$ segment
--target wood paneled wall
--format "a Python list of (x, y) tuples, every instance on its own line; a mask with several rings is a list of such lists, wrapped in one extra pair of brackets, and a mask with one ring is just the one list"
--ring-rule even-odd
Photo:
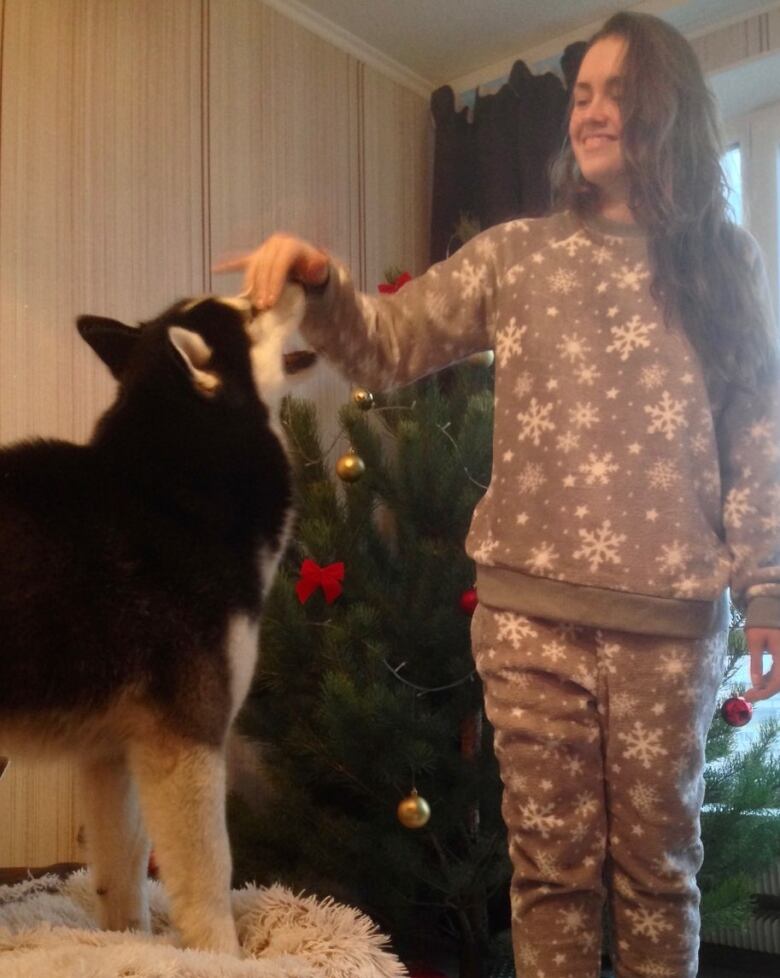
[(135, 320), (155, 312), (177, 295), (203, 291), (204, 241), (201, 8), (188, 0), (6, 0), (4, 16), (0, 134), (0, 438), (3, 442), (36, 433), (84, 438), (112, 390), (108, 374), (74, 333), (73, 320), (78, 313), (91, 311)]
[(363, 288), (373, 292), (389, 266), (402, 268), (414, 274), (427, 267), (429, 251), (429, 217), (430, 197), (429, 174), (432, 168), (432, 142), (418, 137), (429, 127), (429, 107), (415, 93), (403, 88), (376, 72), (361, 66), (360, 73), (363, 128), (362, 148), (364, 174), (361, 205), (365, 233), (361, 263), (364, 274)]
[[(113, 315), (132, 321), (146, 317), (180, 296), (238, 289), (236, 276), (211, 276), (216, 259), (251, 246), (275, 229), (289, 230), (313, 240), (347, 262), (360, 282), (373, 290), (391, 263), (419, 273), (426, 265), (429, 197), (429, 122), (427, 101), (256, 0), (0, 0), (0, 442), (38, 434), (83, 441), (113, 393), (111, 378), (77, 336), (72, 321), (82, 311)], [(0, 786), (0, 865), (39, 865), (82, 856), (77, 841), (79, 817), (72, 770), (68, 764), (35, 766), (13, 761)], [(317, 401), (327, 441), (349, 387), (324, 366), (306, 393)]]

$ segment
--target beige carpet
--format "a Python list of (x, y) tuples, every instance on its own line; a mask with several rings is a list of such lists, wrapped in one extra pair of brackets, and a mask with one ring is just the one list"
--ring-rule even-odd
[(295, 895), (281, 886), (262, 888), (250, 886), (233, 893), (233, 908), (244, 958), (176, 948), (170, 934), (165, 893), (160, 883), (148, 881), (154, 935), (98, 931), (92, 917), (93, 898), (85, 871), (80, 871), (63, 880), (51, 875), (0, 888), (0, 978), (240, 978), (403, 978), (408, 972), (387, 947), (387, 941), (368, 918), (352, 908), (334, 902)]

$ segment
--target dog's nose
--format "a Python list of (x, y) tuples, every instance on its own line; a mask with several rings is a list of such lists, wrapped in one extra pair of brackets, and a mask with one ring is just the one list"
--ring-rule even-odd
[(252, 318), (256, 315), (255, 309), (246, 293), (241, 295), (228, 297), (221, 297), (221, 301), (225, 304)]

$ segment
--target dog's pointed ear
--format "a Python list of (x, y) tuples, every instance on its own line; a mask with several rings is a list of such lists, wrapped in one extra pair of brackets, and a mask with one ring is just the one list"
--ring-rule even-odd
[(108, 367), (115, 378), (120, 379), (128, 360), (138, 341), (140, 334), (139, 329), (109, 318), (87, 315), (77, 317), (77, 326), (79, 333), (98, 356)]
[(220, 386), (221, 382), (219, 375), (212, 369), (208, 369), (212, 356), (212, 349), (200, 334), (179, 326), (174, 325), (169, 327), (168, 334), (174, 354), (191, 379), (197, 392), (204, 396), (212, 396)]

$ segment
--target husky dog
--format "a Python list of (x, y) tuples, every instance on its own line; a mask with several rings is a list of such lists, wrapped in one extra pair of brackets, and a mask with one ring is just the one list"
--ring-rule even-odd
[(230, 901), (231, 861), (225, 823), (225, 742), (232, 721), (246, 695), (255, 664), (262, 597), (270, 583), (291, 522), (291, 472), (273, 414), (285, 389), (285, 374), (310, 366), (314, 353), (284, 354), (283, 344), (302, 316), (305, 301), (299, 286), (290, 286), (275, 309), (256, 316), (247, 301), (211, 297), (178, 303), (138, 328), (91, 315), (78, 318), (78, 330), (120, 383), (115, 401), (98, 422), (87, 446), (46, 439), (22, 443), (0, 450), (0, 755), (73, 753), (83, 778), (89, 860), (103, 927), (149, 929), (149, 914), (144, 885), (151, 837), (170, 900), (172, 918), (186, 946), (237, 953), (238, 945)]

